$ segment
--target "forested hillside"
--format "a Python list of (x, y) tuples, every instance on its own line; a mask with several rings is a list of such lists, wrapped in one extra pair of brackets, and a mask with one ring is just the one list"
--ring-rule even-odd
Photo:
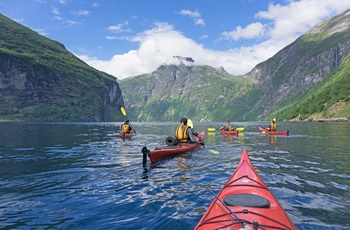
[(1, 15), (0, 16), (0, 110), (0, 118), (4, 120), (49, 121), (112, 121), (122, 118), (119, 108), (123, 105), (123, 100), (119, 86), (114, 77), (92, 68), (65, 49), (63, 45), (58, 42), (49, 39)]

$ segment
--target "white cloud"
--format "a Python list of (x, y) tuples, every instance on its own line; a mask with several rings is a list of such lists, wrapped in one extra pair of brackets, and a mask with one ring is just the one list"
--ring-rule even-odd
[[(224, 38), (233, 40), (244, 39), (250, 39), (258, 37), (266, 39), (255, 45), (233, 49), (225, 51), (218, 51), (207, 49), (200, 44), (193, 40), (188, 38), (180, 32), (175, 30), (172, 26), (166, 23), (156, 23), (154, 28), (143, 32), (134, 37), (123, 38), (139, 43), (139, 48), (123, 54), (115, 54), (111, 60), (105, 61), (97, 60), (93, 58), (85, 56), (78, 56), (84, 61), (95, 68), (113, 75), (120, 79), (140, 74), (149, 73), (157, 69), (160, 65), (164, 64), (177, 63), (173, 56), (178, 56), (193, 57), (195, 64), (217, 66), (222, 66), (230, 73), (234, 75), (241, 75), (250, 71), (257, 64), (266, 60), (283, 48), (292, 42), (298, 37), (326, 18), (337, 13), (341, 13), (346, 9), (350, 8), (350, 0), (339, 1), (327, 0), (320, 1), (316, 0), (302, 0), (300, 1), (290, 1), (288, 5), (274, 5), (270, 4), (267, 11), (258, 12), (255, 16), (256, 22), (242, 27), (237, 27), (232, 31), (222, 33)], [(195, 18), (200, 18), (199, 12), (185, 11), (181, 11), (183, 15), (188, 15)]]
[(61, 14), (58, 9), (59, 8), (53, 7), (52, 6), (52, 10), (51, 10), (54, 15), (60, 15)]
[(179, 13), (180, 15), (184, 15), (188, 16), (193, 19), (196, 25), (200, 25), (204, 26), (205, 24), (204, 19), (201, 18), (201, 14), (197, 11), (183, 10), (182, 9)]
[(110, 26), (106, 29), (112, 32), (118, 33), (123, 32), (130, 32), (130, 29), (124, 29), (124, 26), (125, 28), (128, 24), (128, 21), (124, 21), (126, 22), (115, 25), (111, 26)]
[(67, 27), (75, 26), (76, 25), (80, 25), (81, 23), (71, 20), (66, 20), (65, 23)]
[(66, 5), (67, 4), (67, 0), (58, 0), (59, 3), (63, 5)]
[(72, 11), (72, 14), (79, 16), (86, 16), (90, 14), (90, 12), (86, 10), (80, 10), (76, 11)]
[(255, 23), (250, 24), (245, 28), (240, 27), (242, 26), (235, 27), (237, 28), (233, 31), (229, 32), (226, 31), (221, 34), (227, 39), (231, 39), (236, 41), (240, 39), (250, 39), (262, 36), (264, 33), (264, 25), (259, 22), (257, 22)]
[(139, 42), (139, 50), (132, 50), (127, 53), (120, 55), (115, 55), (110, 61), (104, 61), (98, 60), (84, 56), (78, 56), (83, 60), (92, 66), (115, 76), (119, 79), (127, 77), (151, 72), (155, 70), (162, 64), (177, 64), (178, 60), (172, 57), (177, 56), (191, 57), (195, 60), (195, 64), (203, 65), (222, 66), (231, 73), (240, 74), (250, 68), (252, 62), (255, 63), (259, 60), (268, 58), (266, 54), (268, 49), (264, 47), (250, 47), (222, 52), (206, 49), (194, 41), (184, 36), (179, 32), (174, 30), (172, 26), (166, 23), (157, 23), (153, 29), (144, 32), (133, 38), (133, 40)]

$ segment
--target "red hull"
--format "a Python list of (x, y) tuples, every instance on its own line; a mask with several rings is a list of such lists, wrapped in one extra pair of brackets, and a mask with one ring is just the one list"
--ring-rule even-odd
[(132, 139), (133, 135), (133, 134), (131, 131), (130, 133), (126, 133), (120, 132), (120, 138), (124, 140), (127, 139)]
[(256, 225), (258, 225), (258, 229), (297, 229), (293, 223), (269, 189), (260, 177), (250, 161), (247, 151), (244, 149), (241, 159), (234, 173), (222, 189), (214, 199), (209, 207), (197, 225), (195, 229), (240, 229), (247, 225), (252, 229), (254, 229), (254, 221), (256, 221)]
[(220, 128), (221, 132), (222, 133), (228, 135), (238, 136), (238, 131), (237, 130), (231, 131), (227, 131), (222, 128)]
[[(174, 146), (168, 146), (157, 148), (154, 150), (149, 152), (151, 153), (147, 156), (149, 156), (151, 163), (153, 163), (165, 158), (173, 156), (187, 152), (195, 149), (200, 146), (202, 145), (198, 143), (180, 143)], [(195, 138), (202, 140), (200, 141), (204, 141), (205, 135), (205, 131), (204, 130)]]
[(289, 135), (289, 131), (269, 131), (264, 128), (263, 128), (260, 126), (258, 126), (258, 127), (260, 131), (261, 132), (262, 132), (272, 135)]

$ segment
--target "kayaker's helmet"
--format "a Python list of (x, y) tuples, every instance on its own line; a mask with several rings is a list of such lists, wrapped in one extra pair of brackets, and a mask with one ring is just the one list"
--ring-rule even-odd
[(184, 125), (187, 125), (187, 118), (181, 118), (180, 123), (184, 123)]
[(271, 119), (274, 121), (272, 122), (276, 122), (276, 118)]

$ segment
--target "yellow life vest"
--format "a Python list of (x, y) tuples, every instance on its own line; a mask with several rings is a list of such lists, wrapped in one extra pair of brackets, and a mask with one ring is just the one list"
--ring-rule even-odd
[(123, 124), (122, 126), (122, 130), (120, 130), (124, 133), (130, 132), (130, 128), (128, 124)]
[(177, 139), (181, 142), (186, 142), (188, 141), (188, 137), (187, 132), (188, 127), (187, 125), (182, 128), (181, 125), (177, 128), (176, 133), (176, 135)]
[(275, 123), (271, 122), (270, 125), (270, 131), (276, 131), (277, 126), (276, 125)]

